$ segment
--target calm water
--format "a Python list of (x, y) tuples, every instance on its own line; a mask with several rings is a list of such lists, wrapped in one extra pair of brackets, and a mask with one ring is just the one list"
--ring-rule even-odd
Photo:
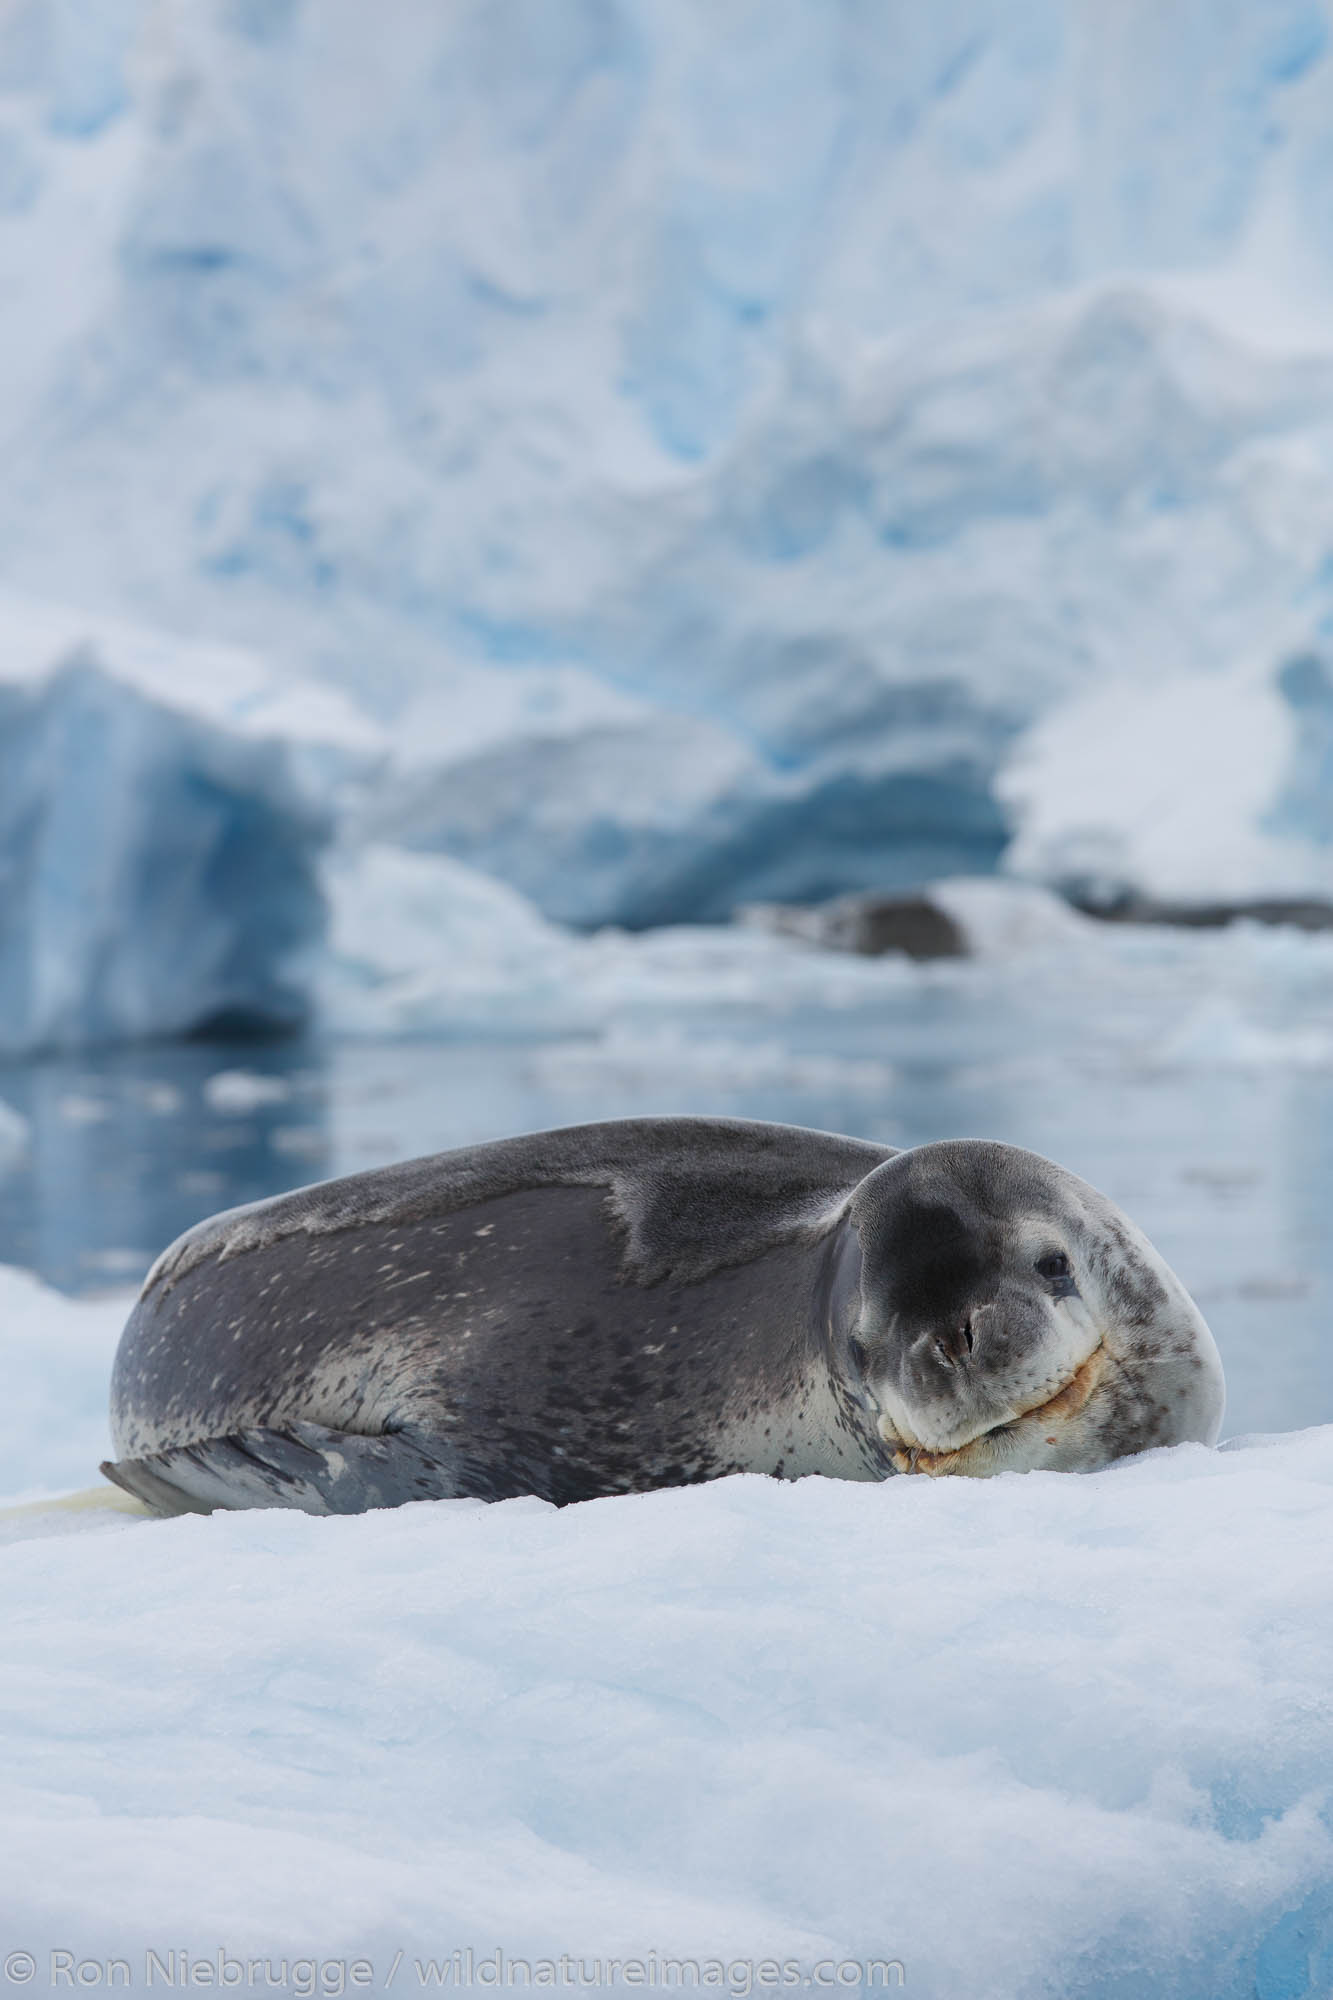
[[(1333, 1183), (1333, 1071), (1323, 1065), (1171, 1066), (1146, 1054), (1193, 998), (1149, 979), (1103, 1001), (1095, 1033), (1078, 995), (959, 974), (888, 990), (871, 1008), (834, 1014), (720, 1014), (687, 1027), (649, 1019), (609, 1041), (534, 1045), (505, 1043), (157, 1045), (0, 1068), (0, 1098), (31, 1121), (28, 1153), (0, 1175), (0, 1261), (27, 1266), (68, 1292), (127, 1288), (166, 1242), (206, 1213), (317, 1179), (523, 1129), (638, 1113), (715, 1112), (822, 1126), (902, 1145), (959, 1133), (1007, 1139), (1055, 1157), (1110, 1193), (1145, 1227), (1200, 1302), (1222, 1347), (1229, 1383), (1228, 1432), (1333, 1422), (1333, 1346), (1327, 1335), (1333, 1245), (1328, 1224)], [(239, 1069), (251, 1083), (216, 1081)]]

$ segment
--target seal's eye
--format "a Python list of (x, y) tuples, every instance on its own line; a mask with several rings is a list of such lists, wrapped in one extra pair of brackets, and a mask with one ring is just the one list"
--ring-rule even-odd
[(1063, 1252), (1052, 1252), (1037, 1260), (1036, 1267), (1039, 1274), (1048, 1280), (1055, 1281), (1069, 1277), (1071, 1268), (1068, 1257)]

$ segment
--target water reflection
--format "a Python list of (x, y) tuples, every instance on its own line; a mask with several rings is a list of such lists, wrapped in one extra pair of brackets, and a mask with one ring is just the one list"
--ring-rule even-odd
[[(27, 1150), (0, 1177), (0, 1261), (28, 1266), (65, 1291), (80, 1292), (137, 1281), (165, 1241), (215, 1209), (266, 1196), (332, 1171), (326, 1132), (326, 1095), (318, 1069), (306, 1066), (313, 1053), (289, 1044), (199, 1044), (136, 1047), (0, 1067), (0, 1097), (29, 1122)], [(230, 1072), (268, 1080), (274, 1089), (243, 1101), (209, 1085)]]

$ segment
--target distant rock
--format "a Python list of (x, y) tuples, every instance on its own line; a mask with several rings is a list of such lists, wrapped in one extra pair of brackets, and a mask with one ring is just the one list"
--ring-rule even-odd
[(964, 932), (951, 916), (923, 895), (894, 896), (871, 894), (848, 894), (815, 906), (772, 904), (749, 905), (737, 913), (741, 923), (800, 938), (828, 949), (875, 957), (897, 951), (917, 961), (966, 956), (970, 951)]
[(1219, 929), (1241, 920), (1274, 927), (1289, 927), (1312, 933), (1333, 929), (1333, 902), (1317, 897), (1263, 897), (1249, 900), (1196, 902), (1164, 900), (1126, 890), (1108, 897), (1076, 888), (1068, 893), (1073, 907), (1098, 921), (1129, 924), (1164, 925), (1194, 929)]
[(1086, 938), (1091, 928), (1087, 918), (1042, 884), (990, 876), (952, 876), (932, 881), (911, 894), (852, 893), (815, 905), (753, 904), (736, 911), (738, 923), (805, 940), (829, 950), (873, 956), (896, 952), (917, 961), (965, 957), (1005, 959), (1048, 948), (1065, 948)]

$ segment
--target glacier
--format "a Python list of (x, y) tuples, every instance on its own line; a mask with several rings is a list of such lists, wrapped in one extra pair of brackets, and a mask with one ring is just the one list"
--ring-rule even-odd
[[(10, 0), (0, 15), (0, 295), (5, 299), (0, 582), (23, 598), (173, 636), (183, 689), (196, 644), (249, 651), (291, 689), (335, 689), (381, 737), (378, 760), (337, 809), (338, 839), (445, 856), (503, 880), (551, 920), (583, 928), (711, 921), (749, 903), (994, 870), (1187, 896), (1330, 890), (1326, 770), (1333, 654), (1333, 243), (1327, 228), (1333, 10), (1321, 0), (1174, 12), (1081, 0), (953, 0), (924, 14), (905, 0), (795, 0), (780, 10), (627, 0), (401, 6), (389, 32), (351, 0), (211, 0), (187, 11), (146, 0)], [(299, 1013), (279, 966), (309, 935), (311, 836), (286, 825), (281, 781), (253, 772), (276, 851), (300, 850), (272, 938), (195, 949), (197, 1001), (163, 1000), (163, 1023), (221, 1010)], [(131, 974), (86, 969), (88, 1029), (134, 1033), (149, 1017)], [(74, 1016), (55, 995), (25, 1002), (30, 1037)], [(164, 782), (153, 811), (184, 810)]]

